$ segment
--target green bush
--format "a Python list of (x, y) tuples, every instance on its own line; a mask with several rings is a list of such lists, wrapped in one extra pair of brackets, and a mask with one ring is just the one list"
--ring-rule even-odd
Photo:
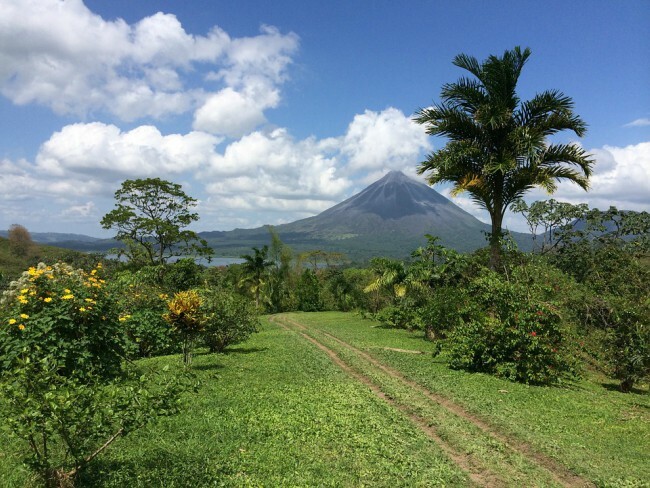
[(383, 325), (388, 327), (405, 329), (410, 330), (423, 329), (422, 324), (420, 311), (409, 301), (405, 301), (396, 305), (388, 306), (379, 311), (375, 316), (375, 319), (382, 323)]
[(620, 380), (620, 387), (622, 392), (630, 392), (635, 384), (641, 380), (647, 379), (650, 375), (650, 307), (647, 302), (640, 304), (628, 304), (618, 307), (615, 326), (608, 330), (609, 339), (606, 343), (606, 356), (611, 373), (616, 379)]
[(205, 319), (205, 327), (203, 333), (204, 342), (211, 352), (222, 352), (228, 346), (240, 343), (248, 339), (252, 333), (257, 332), (259, 327), (259, 321), (256, 308), (252, 301), (232, 291), (205, 290), (201, 292), (201, 309)]
[(147, 357), (180, 352), (180, 346), (173, 333), (171, 326), (164, 320), (163, 316), (167, 309), (166, 301), (168, 296), (161, 287), (151, 280), (151, 277), (139, 271), (134, 273), (126, 271), (120, 273), (109, 284), (111, 291), (115, 296), (120, 310), (120, 319), (129, 341), (129, 356), (134, 357)]
[(312, 269), (306, 269), (303, 272), (297, 284), (296, 293), (298, 304), (298, 309), (301, 311), (310, 312), (321, 311), (325, 307), (321, 295), (321, 285), (317, 275)]
[(425, 337), (430, 340), (444, 339), (448, 334), (452, 330), (463, 323), (463, 319), (462, 314), (468, 312), (468, 297), (464, 289), (451, 286), (446, 286), (433, 290), (433, 291), (426, 305), (422, 307), (418, 310), (419, 318), (425, 333)]
[(449, 337), (450, 367), (490, 373), (516, 381), (535, 384), (552, 384), (577, 375), (577, 363), (575, 359), (576, 343), (568, 326), (564, 323), (561, 310), (550, 302), (542, 300), (539, 295), (543, 293), (543, 287), (536, 283), (522, 283), (508, 280), (494, 272), (486, 272), (470, 284), (468, 291), (471, 300), (460, 315), (466, 318), (450, 332)]
[(47, 357), (51, 366), (56, 367), (59, 374), (70, 375), (74, 371), (88, 370), (103, 377), (116, 376), (121, 370), (121, 362), (125, 354), (126, 338), (119, 324), (118, 313), (113, 297), (107, 290), (100, 265), (88, 273), (61, 263), (49, 267), (41, 263), (25, 272), (18, 280), (11, 283), (0, 303), (0, 318), (4, 326), (0, 330), (0, 370), (8, 371), (27, 358), (32, 362)]
[(141, 375), (130, 375), (122, 368), (126, 341), (113, 297), (103, 278), (101, 264), (87, 273), (64, 264), (49, 266), (40, 264), (26, 272), (3, 294), (0, 309), (0, 409), (3, 413), (2, 419), (16, 436), (23, 440), (27, 455), (25, 461), (41, 478), (47, 487), (72, 486), (78, 473), (116, 439), (143, 425), (159, 414), (173, 412), (181, 389), (177, 380), (153, 386)]

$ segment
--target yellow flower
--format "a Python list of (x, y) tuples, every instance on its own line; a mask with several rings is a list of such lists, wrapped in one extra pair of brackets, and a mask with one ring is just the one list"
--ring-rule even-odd
[(85, 298), (84, 300), (88, 303), (95, 303), (95, 301), (93, 299), (89, 298)]
[(33, 276), (37, 274), (37, 272), (35, 268), (34, 267), (30, 267), (28, 270), (28, 274), (31, 276)]
[(49, 303), (53, 300), (52, 299), (51, 297), (46, 297), (45, 299), (44, 297), (44, 302)]
[(125, 315), (121, 317), (118, 318), (119, 322), (123, 322), (129, 319), (130, 317), (131, 319), (131, 315)]
[(22, 324), (21, 323), (18, 327), (21, 331), (25, 329), (25, 326)]
[(24, 313), (23, 313), (19, 316), (23, 319), (28, 319), (29, 317), (29, 315)]
[(69, 293), (67, 294), (62, 296), (61, 298), (64, 300), (69, 300), (74, 298), (74, 295)]
[(22, 294), (28, 294), (26, 293), (30, 290), (27, 288), (23, 288), (25, 289), (21, 289), (20, 292)]
[(12, 318), (10, 319), (9, 320), (9, 325), (12, 325), (16, 323), (17, 322), (16, 319)]
[(26, 304), (28, 303), (28, 299), (25, 297), (21, 295), (18, 297), (18, 301), (22, 304)]
[(66, 289), (65, 288), (64, 293), (69, 294), (71, 293), (71, 290), (70, 289)]
[(80, 307), (79, 310), (81, 312), (85, 312), (86, 310), (86, 308), (84, 307)]

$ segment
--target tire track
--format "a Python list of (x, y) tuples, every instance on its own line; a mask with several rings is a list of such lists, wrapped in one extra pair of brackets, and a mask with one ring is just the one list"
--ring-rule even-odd
[[(542, 468), (559, 484), (566, 487), (596, 487), (593, 483), (577, 475), (550, 457), (540, 452), (531, 445), (523, 441), (505, 436), (495, 428), (447, 398), (432, 392), (414, 381), (409, 379), (400, 372), (382, 363), (365, 352), (329, 333), (321, 330), (316, 331), (352, 352), (392, 378), (407, 386), (454, 415), (468, 421), (485, 434), (502, 443), (506, 448), (518, 453), (533, 464)], [(287, 322), (300, 331), (296, 331), (322, 349), (332, 358), (336, 357), (336, 362), (338, 366), (342, 361), (335, 352), (306, 333), (309, 329), (302, 324), (285, 316), (279, 316), (280, 319)], [(400, 406), (391, 401), (390, 403), (398, 408), (412, 418), (417, 417), (416, 423), (420, 426), (423, 422), (428, 429), (432, 428), (436, 437), (440, 439), (439, 434), (422, 419), (411, 413), (406, 411), (405, 407)], [(343, 363), (346, 370), (352, 371), (354, 377), (366, 384), (370, 383), (381, 392), (378, 386), (369, 378), (351, 369), (347, 364)], [(440, 440), (454, 452), (457, 451), (445, 442)], [(471, 467), (471, 461), (467, 459), (465, 465)], [(488, 486), (498, 486), (492, 481)], [(456, 462), (464, 469), (463, 464)], [(470, 457), (464, 454), (465, 459)], [(504, 480), (499, 480), (502, 485)]]
[[(356, 371), (346, 363), (331, 349), (303, 331), (305, 327), (285, 317), (271, 316), (269, 320), (287, 330), (297, 333), (328, 355), (333, 362), (351, 377), (368, 387), (376, 396), (403, 413), (440, 447), (454, 463), (467, 473), (472, 482), (478, 486), (499, 488), (507, 486), (501, 478), (495, 474), (487, 471), (481, 466), (477, 466), (471, 456), (458, 451), (441, 438), (436, 429), (427, 423), (426, 420), (408, 411), (404, 406), (400, 405), (392, 398), (385, 393), (369, 378)], [(278, 318), (289, 322), (302, 330), (297, 331), (292, 327), (278, 320)]]

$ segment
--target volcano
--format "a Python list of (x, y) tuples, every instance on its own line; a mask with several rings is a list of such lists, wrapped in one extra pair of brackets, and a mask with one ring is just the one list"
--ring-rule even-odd
[[(485, 233), (490, 231), (490, 226), (480, 221), (425, 184), (408, 177), (399, 171), (392, 171), (357, 194), (315, 216), (274, 227), (282, 241), (298, 251), (321, 249), (327, 251), (343, 252), (354, 260), (365, 260), (375, 256), (402, 258), (409, 256), (412, 251), (426, 242), (425, 233), (438, 236), (442, 245), (463, 252), (471, 251), (486, 245)], [(251, 246), (260, 246), (269, 242), (268, 228), (263, 227), (255, 229), (239, 229), (223, 232), (205, 232), (201, 234), (218, 254), (226, 255), (233, 252), (235, 248), (247, 253)], [(525, 246), (531, 240), (526, 234), (515, 234), (515, 239)]]

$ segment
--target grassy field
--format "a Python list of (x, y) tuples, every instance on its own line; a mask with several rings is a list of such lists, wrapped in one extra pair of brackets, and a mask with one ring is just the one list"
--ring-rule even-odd
[[(116, 442), (85, 474), (79, 486), (107, 487), (264, 486), (594, 486), (649, 486), (650, 472), (650, 398), (646, 391), (625, 395), (612, 390), (610, 384), (591, 378), (565, 388), (528, 387), (489, 377), (448, 370), (442, 358), (431, 358), (431, 344), (408, 332), (382, 329), (374, 322), (343, 313), (285, 314), (265, 320), (263, 330), (249, 341), (220, 355), (198, 354), (193, 368), (202, 383), (198, 394), (188, 394), (182, 415), (161, 419), (144, 430)], [(29, 477), (13, 450), (17, 442), (0, 429), (0, 487), (29, 486)], [(182, 367), (178, 355), (144, 361), (143, 365)]]

